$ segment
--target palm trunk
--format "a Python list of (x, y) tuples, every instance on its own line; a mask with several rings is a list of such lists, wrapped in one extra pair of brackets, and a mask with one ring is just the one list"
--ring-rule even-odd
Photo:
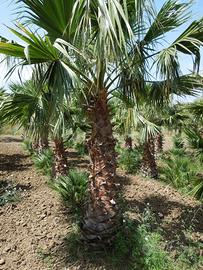
[(156, 152), (158, 153), (162, 153), (163, 151), (163, 135), (164, 134), (160, 133), (157, 135), (156, 142)]
[(39, 152), (44, 152), (42, 151), (49, 148), (48, 137), (46, 136), (44, 136), (40, 138), (38, 148)]
[(67, 164), (67, 160), (65, 155), (65, 151), (64, 147), (63, 138), (55, 138), (54, 141), (54, 166), (53, 173), (56, 178), (60, 177), (58, 176), (63, 176), (67, 174), (68, 167)]
[(143, 148), (143, 157), (141, 166), (141, 170), (145, 176), (155, 178), (159, 177), (158, 176), (157, 166), (155, 158), (155, 148), (154, 139), (155, 138), (151, 137), (144, 143)]
[(160, 133), (158, 134), (157, 135), (155, 141), (155, 159), (157, 160), (162, 152), (163, 152), (163, 135), (164, 134)]
[(105, 90), (99, 92), (97, 99), (93, 103), (94, 105), (88, 109), (92, 128), (92, 132), (89, 140), (88, 141), (88, 148), (91, 160), (90, 183), (89, 189), (90, 195), (88, 206), (85, 215), (81, 224), (81, 228), (84, 240), (85, 240), (93, 245), (103, 245), (110, 244), (115, 235), (119, 225), (118, 216), (118, 207), (116, 201), (116, 187), (115, 183), (116, 177), (116, 162), (115, 143), (115, 139), (113, 138), (112, 127), (110, 120), (107, 103), (107, 94)]
[(43, 126), (43, 131), (40, 135), (38, 139), (38, 152), (40, 153), (44, 152), (42, 151), (49, 148), (49, 144), (48, 139), (49, 133), (48, 126), (46, 125)]
[(37, 138), (35, 138), (32, 143), (32, 147), (35, 152), (39, 152), (39, 139)]
[(128, 150), (132, 151), (132, 138), (130, 136), (126, 136), (125, 139), (125, 146)]

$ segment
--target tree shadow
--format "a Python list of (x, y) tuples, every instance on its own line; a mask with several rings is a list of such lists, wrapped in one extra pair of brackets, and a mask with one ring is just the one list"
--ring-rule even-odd
[(4, 137), (0, 137), (0, 142), (6, 143), (17, 142), (21, 142), (24, 140), (22, 138), (18, 137), (6, 136), (2, 136)]
[(13, 189), (14, 187), (16, 190), (23, 191), (27, 191), (31, 189), (32, 187), (31, 183), (25, 184), (23, 184), (19, 183), (15, 184), (10, 181), (6, 180), (2, 179), (4, 180), (0, 180), (0, 190), (3, 191), (6, 189), (11, 188)]
[(77, 167), (83, 169), (88, 169), (89, 165), (90, 165), (90, 161), (86, 158), (82, 156), (81, 157), (77, 151), (70, 150), (72, 151), (68, 150), (70, 151), (66, 151), (66, 155), (68, 163), (68, 165), (70, 168), (73, 167)]
[(202, 223), (203, 225), (203, 207), (200, 205), (192, 206), (182, 203), (175, 201), (167, 199), (167, 197), (163, 195), (152, 195), (142, 200), (144, 201), (139, 201), (135, 199), (131, 200), (127, 199), (127, 203), (129, 211), (136, 214), (143, 213), (144, 209), (148, 208), (152, 211), (156, 221), (153, 228), (161, 227), (163, 234), (164, 239), (169, 242), (173, 242), (175, 247), (177, 241), (177, 245), (184, 244), (188, 244), (188, 239), (185, 233), (187, 231), (193, 232), (200, 235), (203, 231)]
[[(31, 164), (33, 163), (29, 162), (24, 163), (24, 160), (29, 156), (18, 154), (8, 155), (4, 154), (0, 154), (0, 171), (22, 171), (27, 170), (33, 165)], [(23, 160), (23, 164), (22, 162)]]
[(105, 248), (101, 248), (91, 247), (86, 244), (80, 240), (80, 234), (72, 232), (67, 235), (69, 236), (64, 238), (60, 244), (52, 250), (49, 251), (49, 254), (51, 254), (55, 261), (57, 265), (57, 269), (68, 268), (72, 266), (76, 267), (75, 269), (85, 270), (94, 269), (117, 270), (130, 270), (128, 263), (129, 258), (118, 262), (114, 260), (115, 254), (114, 247)]

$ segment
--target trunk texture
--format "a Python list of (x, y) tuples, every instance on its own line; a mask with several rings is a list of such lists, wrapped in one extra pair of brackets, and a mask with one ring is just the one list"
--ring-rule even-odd
[(35, 152), (39, 152), (39, 139), (37, 138), (35, 138), (32, 143), (32, 147)]
[(125, 139), (125, 146), (128, 150), (132, 151), (132, 138), (130, 136), (126, 136)]
[(163, 134), (161, 133), (159, 133), (156, 138), (156, 154), (164, 152), (163, 151)]
[(88, 142), (88, 148), (91, 160), (90, 177), (90, 187), (89, 185), (90, 196), (89, 201), (85, 215), (81, 224), (81, 230), (83, 235), (83, 239), (93, 245), (100, 246), (111, 244), (119, 225), (118, 212), (118, 207), (116, 201), (116, 187), (115, 183), (116, 173), (116, 162), (115, 143), (115, 139), (113, 138), (112, 127), (110, 120), (107, 102), (107, 94), (105, 90), (102, 90), (98, 95), (97, 99), (93, 100), (93, 105), (89, 109), (89, 116), (92, 126), (92, 132)]
[(145, 176), (153, 178), (157, 178), (158, 176), (157, 166), (155, 158), (155, 148), (154, 139), (155, 138), (151, 137), (144, 143), (143, 148), (143, 157), (141, 166), (141, 170)]
[(42, 151), (49, 148), (48, 137), (44, 136), (46, 137), (41, 137), (39, 140), (38, 149), (39, 153), (44, 152)]
[(54, 141), (54, 158), (55, 158), (54, 162), (54, 166), (53, 173), (56, 178), (60, 176), (63, 176), (67, 174), (68, 167), (67, 164), (67, 160), (65, 155), (65, 151), (64, 147), (63, 140), (62, 138), (55, 138)]
[(37, 141), (38, 149), (38, 153), (42, 153), (43, 151), (44, 150), (49, 148), (49, 140), (48, 142), (49, 131), (47, 125), (46, 125), (44, 126), (43, 127), (43, 131), (40, 135)]

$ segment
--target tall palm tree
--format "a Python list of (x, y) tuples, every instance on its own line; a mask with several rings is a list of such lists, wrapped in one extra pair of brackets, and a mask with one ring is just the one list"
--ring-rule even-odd
[[(161, 9), (157, 13), (151, 0), (108, 0), (104, 1), (98, 0), (79, 0), (73, 1), (57, 0), (17, 0), (25, 5), (30, 21), (46, 31), (46, 38), (44, 39), (21, 26), (22, 32), (11, 30), (28, 44), (28, 46), (0, 42), (0, 52), (6, 54), (18, 57), (26, 64), (47, 62), (49, 66), (46, 78), (55, 89), (59, 89), (59, 82), (63, 89), (67, 88), (64, 82), (71, 81), (73, 89), (78, 89), (85, 95), (85, 106), (92, 129), (91, 136), (88, 142), (89, 151), (92, 162), (90, 180), (90, 199), (86, 213), (81, 224), (81, 228), (85, 239), (92, 243), (110, 243), (120, 224), (119, 209), (116, 198), (116, 165), (115, 140), (113, 136), (111, 120), (108, 103), (111, 93), (118, 87), (123, 90), (126, 96), (131, 96), (139, 100), (143, 90), (149, 85), (159, 89), (166, 100), (171, 88), (178, 90), (181, 80), (186, 79), (185, 87), (190, 89), (200, 84), (195, 77), (186, 76), (187, 78), (181, 76), (179, 57), (179, 53), (195, 56), (195, 69), (198, 69), (200, 55), (199, 48), (202, 44), (203, 38), (203, 19), (192, 22), (184, 32), (169, 45), (159, 46), (166, 33), (177, 28), (188, 21), (190, 3), (181, 3), (175, 0), (167, 0)], [(156, 67), (160, 80), (154, 81), (154, 74), (150, 74), (152, 65)]]

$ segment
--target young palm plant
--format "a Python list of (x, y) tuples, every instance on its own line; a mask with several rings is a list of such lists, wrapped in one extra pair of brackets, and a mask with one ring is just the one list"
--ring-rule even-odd
[[(191, 3), (181, 3), (175, 0), (167, 0), (159, 12), (156, 12), (151, 0), (143, 1), (124, 0), (126, 1), (112, 0), (101, 1), (78, 0), (74, 1), (56, 0), (18, 0), (19, 3), (24, 3), (31, 23), (40, 27), (46, 31), (46, 38), (43, 38), (24, 27), (20, 26), (22, 32), (11, 30), (29, 46), (0, 42), (0, 52), (9, 55), (22, 59), (21, 64), (48, 63), (48, 67), (45, 79), (55, 89), (62, 89), (67, 90), (67, 82), (71, 82), (73, 89), (81, 91), (84, 95), (84, 101), (82, 105), (86, 108), (88, 120), (91, 124), (91, 134), (88, 144), (89, 152), (92, 162), (90, 178), (90, 198), (86, 213), (81, 223), (81, 228), (85, 239), (94, 244), (98, 243), (105, 244), (110, 243), (120, 225), (119, 210), (116, 198), (116, 165), (115, 142), (112, 131), (111, 117), (108, 102), (112, 92), (119, 87), (127, 97), (130, 96), (138, 100), (146, 86), (150, 84), (154, 90), (159, 88), (162, 97), (167, 99), (171, 90), (179, 94), (180, 82), (187, 91), (199, 85), (199, 80), (194, 76), (181, 76), (178, 53), (195, 56), (196, 68), (199, 63), (199, 48), (202, 44), (203, 38), (203, 19), (192, 22), (184, 32), (171, 44), (160, 48), (160, 44), (166, 33), (184, 24), (189, 18), (188, 9)], [(154, 81), (154, 74), (150, 74), (152, 65), (156, 67), (162, 81)]]

